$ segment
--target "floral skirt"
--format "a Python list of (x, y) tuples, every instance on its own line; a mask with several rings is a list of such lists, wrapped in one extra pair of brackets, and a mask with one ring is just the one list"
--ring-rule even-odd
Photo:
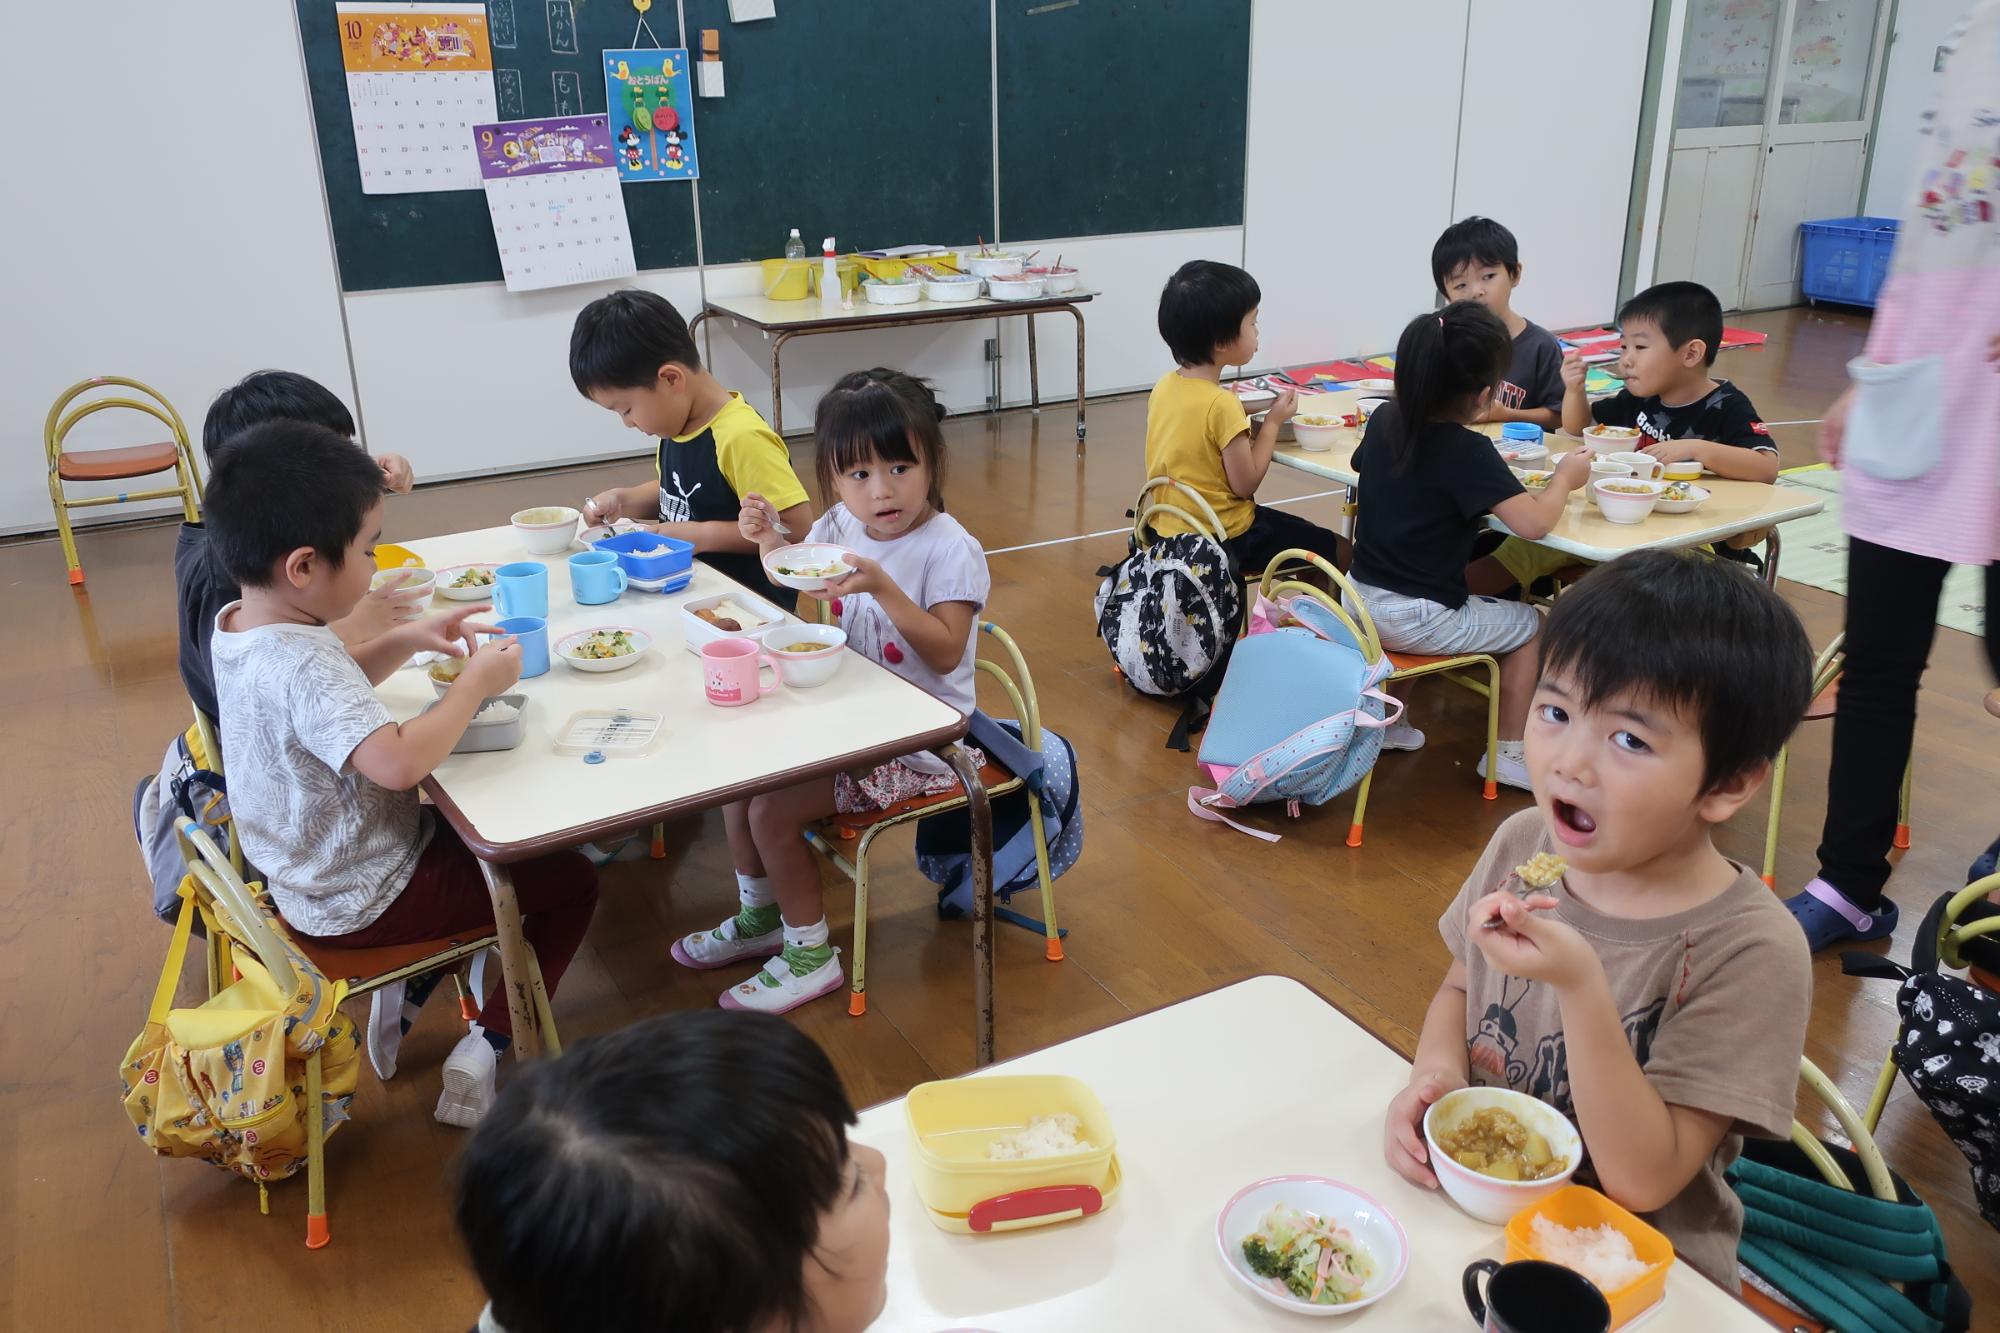
[[(957, 773), (930, 774), (910, 767), (897, 760), (890, 760), (871, 769), (836, 773), (835, 778), (836, 813), (857, 814), (889, 809), (900, 802), (957, 791), (961, 786)], [(984, 766), (987, 758), (977, 747), (962, 746), (975, 768)]]

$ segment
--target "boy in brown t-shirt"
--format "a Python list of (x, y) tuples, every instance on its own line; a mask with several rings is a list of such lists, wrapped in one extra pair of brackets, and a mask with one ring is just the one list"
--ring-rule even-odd
[[(1788, 1135), (1810, 1003), (1810, 958), (1791, 915), (1753, 872), (1718, 853), (1710, 834), (1756, 793), (1810, 698), (1810, 647), (1796, 615), (1775, 593), (1736, 567), (1701, 555), (1647, 551), (1608, 564), (1557, 602), (1542, 639), (1541, 670), (1525, 743), (1537, 806), (1506, 821), (1438, 925), (1454, 960), (1428, 1010), (1408, 1085), (1388, 1107), (1384, 1154), (1402, 1176), (1434, 1189), (1420, 1122), (1428, 1105), (1467, 1082), (1510, 1087), (1550, 1103), (1578, 1125), (1588, 1158), (1582, 1176), (1663, 1231), (1689, 1265), (1734, 1293), (1742, 1208), (1722, 1178), (1746, 1134)], [(1512, 868), (1547, 850), (1568, 862), (1561, 882), (1522, 900)]]

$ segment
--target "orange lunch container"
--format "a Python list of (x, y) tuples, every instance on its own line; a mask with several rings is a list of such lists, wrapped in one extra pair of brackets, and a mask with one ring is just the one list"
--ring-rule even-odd
[(1663, 1298), (1666, 1279), (1675, 1255), (1671, 1244), (1664, 1235), (1595, 1189), (1571, 1184), (1517, 1213), (1506, 1226), (1506, 1260), (1536, 1259), (1552, 1261), (1532, 1244), (1532, 1222), (1537, 1215), (1547, 1217), (1551, 1222), (1574, 1230), (1609, 1225), (1627, 1237), (1639, 1261), (1648, 1265), (1647, 1272), (1623, 1286), (1603, 1292), (1611, 1310), (1613, 1331), (1653, 1308)]

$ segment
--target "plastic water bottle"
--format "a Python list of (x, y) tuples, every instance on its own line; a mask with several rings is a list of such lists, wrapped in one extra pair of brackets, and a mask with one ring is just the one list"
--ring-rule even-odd
[(841, 308), (842, 295), (834, 237), (829, 236), (823, 239), (820, 299), (822, 312), (834, 311)]
[(806, 257), (806, 250), (798, 228), (792, 228), (785, 248), (784, 255), (787, 261), (803, 261)]

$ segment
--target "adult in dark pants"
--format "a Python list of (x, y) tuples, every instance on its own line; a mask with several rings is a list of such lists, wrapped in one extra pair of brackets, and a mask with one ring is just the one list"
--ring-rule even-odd
[[(2000, 595), (2000, 182), (1990, 164), (1996, 145), (1992, 108), (2000, 103), (2000, 0), (1981, 0), (1948, 43), (1936, 112), (1924, 127), (1917, 156), (1922, 172), (1910, 191), (1890, 275), (1881, 290), (1865, 356), (1849, 365), (1854, 384), (1828, 410), (1819, 441), (1823, 458), (1844, 470), (1844, 523), (1849, 539), (1845, 666), (1837, 695), (1827, 810), (1816, 878), (1787, 902), (1816, 950), (1852, 940), (1880, 939), (1895, 928), (1898, 907), (1884, 896), (1901, 779), (1911, 751), (1917, 690), (1928, 659), (1944, 576), (1953, 563), (1984, 565), (1989, 618)], [(1989, 663), (2000, 678), (2000, 648), (1989, 622), (1986, 640)]]

